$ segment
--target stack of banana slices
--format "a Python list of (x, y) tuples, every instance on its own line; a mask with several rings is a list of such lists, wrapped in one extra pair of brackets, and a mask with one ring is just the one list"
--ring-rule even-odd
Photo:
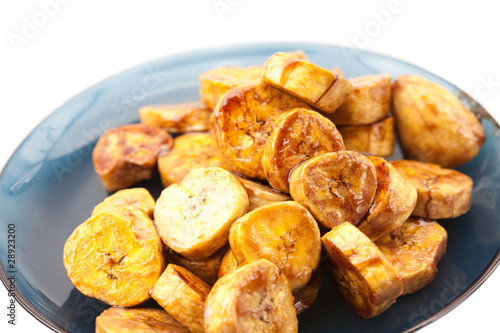
[[(303, 52), (277, 52), (261, 66), (245, 68), (227, 67), (212, 69), (200, 75), (200, 101), (179, 105), (150, 105), (139, 109), (141, 123), (114, 128), (101, 137), (93, 153), (95, 170), (107, 190), (116, 192), (95, 207), (90, 218), (75, 229), (64, 246), (64, 264), (69, 278), (77, 289), (112, 306), (96, 319), (96, 332), (290, 332), (298, 331), (298, 315), (312, 306), (320, 290), (322, 267), (342, 299), (362, 318), (371, 318), (384, 312), (402, 295), (416, 292), (433, 281), (438, 264), (446, 249), (447, 231), (434, 220), (453, 218), (466, 213), (470, 207), (473, 182), (468, 176), (452, 169), (474, 158), (486, 138), (479, 121), (454, 95), (438, 85), (418, 76), (401, 76), (392, 83), (388, 73), (346, 79), (339, 68), (326, 69), (308, 60)], [(138, 181), (150, 178), (157, 165), (165, 188), (156, 201), (145, 188), (127, 188)], [(387, 161), (393, 151), (396, 129), (407, 160)], [(139, 307), (152, 297), (163, 310)]]

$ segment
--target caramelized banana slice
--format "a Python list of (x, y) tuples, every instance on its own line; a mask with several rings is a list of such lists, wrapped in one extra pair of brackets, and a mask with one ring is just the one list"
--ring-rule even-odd
[(343, 139), (346, 149), (365, 154), (386, 157), (391, 156), (393, 152), (394, 140), (394, 121), (393, 117), (389, 117), (384, 120), (372, 124), (366, 125), (339, 126), (337, 127)]
[(76, 228), (66, 242), (64, 248), (64, 264), (68, 276), (75, 287), (86, 296), (96, 298), (110, 305), (128, 307), (136, 306), (149, 298), (148, 291), (157, 281), (165, 266), (163, 255), (163, 247), (160, 239), (150, 218), (140, 210), (128, 207), (115, 207), (104, 211), (92, 217)]
[(258, 84), (249, 86), (233, 88), (224, 95), (215, 109), (211, 121), (211, 128), (220, 152), (230, 165), (231, 170), (250, 178), (266, 179), (261, 162), (264, 146), (270, 135), (280, 114), (297, 107), (308, 107), (304, 102), (273, 87)]
[(141, 210), (145, 213), (151, 218), (153, 218), (155, 205), (155, 201), (149, 192), (149, 191), (144, 188), (133, 188), (131, 189), (127, 189), (121, 190), (108, 197), (102, 202), (95, 207), (92, 213), (92, 216), (96, 215), (105, 210), (112, 207), (130, 206)]
[(96, 319), (96, 333), (130, 333), (134, 332), (151, 333), (159, 333), (163, 332), (178, 333), (189, 333), (189, 330), (172, 318), (167, 312), (158, 309), (142, 308), (136, 308), (130, 309), (118, 307), (113, 307), (103, 311)]
[(371, 161), (361, 154), (349, 151), (339, 151), (318, 156), (307, 161), (292, 171), (290, 178), (290, 192), (293, 199), (310, 210), (316, 219), (325, 226), (331, 228), (346, 221), (356, 225), (368, 210), (375, 196), (377, 184), (376, 171)]
[(184, 177), (188, 174), (191, 169), (202, 167), (215, 167), (228, 168), (226, 164), (218, 152), (215, 140), (209, 133), (192, 133), (183, 135), (174, 138), (174, 147), (170, 153), (160, 157), (158, 160), (158, 166), (163, 185), (166, 187), (172, 184), (181, 182)]
[(93, 151), (93, 161), (95, 170), (105, 188), (110, 192), (119, 190), (127, 187), (140, 180), (150, 179), (155, 168), (158, 156), (169, 151), (173, 145), (173, 141), (170, 135), (162, 129), (142, 124), (135, 124), (122, 126), (106, 131), (99, 140)]
[(418, 76), (408, 75), (399, 77), (394, 83), (392, 88), (393, 94), (393, 111), (399, 135), (399, 140), (406, 156), (413, 160), (417, 160), (434, 163), (447, 168), (454, 168), (467, 162), (476, 156), (485, 140), (485, 134), (481, 124), (472, 112), (465, 107), (453, 94), (441, 86)]
[(289, 186), (288, 182), (290, 172), (301, 163), (313, 157), (326, 153), (345, 149), (342, 137), (333, 123), (315, 111), (304, 109), (293, 109), (281, 115), (278, 119), (272, 133), (267, 142), (262, 157), (262, 165), (267, 179), (272, 187), (282, 192), (289, 193)]
[(369, 75), (353, 78), (349, 80), (354, 88), (346, 100), (337, 110), (334, 114), (327, 116), (337, 125), (362, 125), (377, 122), (386, 117), (390, 110), (391, 102), (391, 76), (388, 74), (376, 74), (374, 75)]
[(166, 269), (157, 282), (151, 292), (151, 297), (157, 301), (159, 305), (181, 324), (188, 328), (190, 332), (197, 333), (203, 333), (203, 307), (206, 299), (210, 291), (210, 287), (201, 279), (183, 267), (177, 266), (173, 264), (169, 264)]
[(204, 280), (208, 285), (213, 285), (218, 278), (218, 270), (224, 255), (228, 251), (226, 246), (220, 249), (208, 258), (199, 261), (195, 261), (185, 258), (171, 249), (167, 247), (165, 248), (166, 252), (167, 258), (169, 262), (185, 268), (187, 269), (197, 276)]
[(262, 76), (264, 82), (293, 95), (313, 106), (325, 112), (332, 113), (344, 102), (353, 88), (351, 83), (340, 75), (310, 62), (296, 55), (288, 53), (278, 52), (269, 58), (264, 65)]
[(312, 276), (309, 282), (305, 287), (294, 294), (294, 306), (298, 315), (308, 310), (314, 303), (318, 295), (321, 285), (321, 269), (320, 265)]
[(383, 235), (401, 226), (408, 218), (411, 214), (417, 202), (417, 191), (412, 182), (403, 176), (389, 163), (382, 158), (373, 156), (369, 158), (375, 167), (377, 175), (377, 186), (375, 200), (367, 213), (357, 227), (368, 236), (373, 242)]
[(141, 123), (161, 128), (172, 133), (179, 133), (201, 131), (208, 131), (212, 109), (208, 108), (200, 102), (192, 102), (174, 105), (150, 105), (139, 108), (139, 114)]
[(243, 216), (235, 222), (231, 228), (229, 239), (231, 250), (238, 264), (243, 265), (263, 258), (269, 260), (278, 266), (283, 273), (287, 277), (293, 292), (298, 291), (306, 285), (319, 264), (321, 246), (320, 233), (316, 222), (307, 209), (292, 201), (270, 204), (256, 209)]
[(433, 219), (453, 218), (465, 214), (470, 208), (473, 183), (471, 178), (466, 175), (455, 170), (442, 168), (434, 164), (407, 160), (391, 161), (391, 163), (401, 174), (413, 182), (417, 190), (417, 203), (412, 215)]
[(261, 259), (232, 271), (217, 281), (211, 291), (206, 301), (204, 313), (204, 328), (206, 333), (232, 332), (259, 333), (272, 332), (281, 333), (298, 331), (298, 324), (296, 312), (293, 303), (293, 299), (287, 279), (277, 266), (265, 259)]
[(180, 184), (174, 184), (164, 189), (157, 202), (154, 215), (158, 232), (167, 246), (188, 259), (195, 260), (202, 260), (213, 254), (227, 243), (230, 227), (234, 221), (247, 212), (249, 204), (246, 192), (240, 181), (227, 171), (217, 167), (192, 169)]
[(447, 239), (447, 231), (435, 221), (427, 220), (416, 217), (412, 217), (400, 227), (378, 239), (376, 244), (384, 255), (389, 259), (399, 275), (402, 279), (404, 286), (404, 294), (413, 293), (423, 288), (432, 282), (437, 272), (437, 265), (440, 260), (446, 251)]
[(332, 282), (339, 294), (358, 315), (364, 318), (369, 318), (377, 316), (389, 308), (403, 292), (403, 282), (390, 262), (370, 239), (350, 223), (346, 222), (335, 227), (321, 238), (329, 256), (326, 267)]
[(249, 180), (242, 177), (237, 177), (243, 184), (247, 192), (249, 200), (249, 211), (254, 210), (254, 209), (271, 203), (291, 200), (291, 196), (279, 192), (267, 185)]
[(238, 267), (238, 263), (232, 253), (231, 249), (229, 249), (225, 254), (221, 262), (219, 267), (218, 274), (219, 279), (223, 276), (230, 272)]

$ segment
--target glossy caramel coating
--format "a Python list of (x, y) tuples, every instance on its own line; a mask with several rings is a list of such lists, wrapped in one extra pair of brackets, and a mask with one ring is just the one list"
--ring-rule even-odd
[(141, 210), (145, 213), (151, 218), (153, 218), (155, 205), (155, 201), (147, 189), (143, 188), (132, 188), (118, 191), (105, 199), (93, 209), (92, 216), (96, 215), (101, 212), (111, 207), (115, 207), (130, 206)]
[(290, 196), (284, 193), (277, 191), (270, 186), (266, 184), (260, 182), (252, 181), (248, 179), (242, 177), (238, 177), (246, 189), (249, 200), (249, 211), (268, 204), (276, 202), (287, 201), (291, 200)]
[(385, 119), (372, 124), (364, 125), (351, 125), (339, 126), (337, 127), (343, 139), (346, 149), (369, 155), (384, 157), (388, 157), (393, 154), (394, 138), (394, 117), (387, 117)]
[(319, 267), (314, 273), (306, 286), (293, 294), (294, 298), (294, 306), (296, 309), (298, 315), (310, 309), (316, 300), (317, 296), (318, 296), (321, 285), (321, 267)]

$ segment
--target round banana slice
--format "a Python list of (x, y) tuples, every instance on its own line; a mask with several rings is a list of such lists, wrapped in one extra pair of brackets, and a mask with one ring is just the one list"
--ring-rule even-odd
[(189, 330), (174, 319), (166, 312), (162, 310), (149, 308), (136, 308), (130, 309), (118, 307), (112, 307), (103, 311), (96, 319), (96, 333), (130, 333), (134, 332), (151, 333), (162, 333), (166, 332), (173, 333), (189, 333)]
[(166, 254), (167, 258), (169, 262), (187, 269), (197, 276), (204, 280), (208, 285), (213, 285), (218, 278), (218, 273), (219, 267), (224, 256), (227, 251), (227, 246), (220, 249), (208, 258), (202, 260), (196, 261), (191, 260), (184, 257), (177, 253), (171, 249), (165, 246)]
[(159, 157), (158, 162), (158, 167), (163, 185), (166, 187), (172, 184), (180, 183), (184, 177), (188, 174), (191, 169), (202, 167), (220, 167), (226, 169), (228, 168), (218, 151), (216, 143), (213, 137), (208, 133), (188, 133), (190, 134), (180, 135), (174, 139), (174, 147), (170, 153)]
[(262, 158), (262, 165), (267, 179), (271, 186), (282, 192), (289, 193), (289, 186), (288, 182), (290, 172), (300, 164), (309, 159), (326, 153), (345, 149), (342, 137), (332, 122), (315, 111), (304, 109), (293, 109), (281, 115), (276, 122), (275, 127), (265, 146)]
[(434, 164), (407, 160), (391, 161), (391, 163), (398, 171), (398, 172), (412, 181), (417, 190), (417, 203), (412, 215), (433, 219), (441, 219), (457, 217), (466, 213), (470, 208), (473, 183), (472, 179), (466, 175), (455, 170), (442, 168)]
[(231, 88), (221, 99), (214, 111), (211, 121), (211, 129), (217, 143), (219, 150), (229, 164), (232, 170), (249, 178), (266, 179), (261, 162), (262, 154), (265, 144), (269, 138), (279, 115), (293, 108), (308, 108), (307, 104), (292, 96), (272, 87), (261, 84)]
[(417, 202), (417, 191), (412, 182), (403, 176), (389, 163), (384, 158), (371, 156), (373, 157), (369, 157), (375, 167), (377, 174), (377, 186), (375, 200), (362, 220), (357, 226), (362, 231), (373, 241), (377, 240), (381, 236), (401, 226), (408, 218), (411, 214)]
[(321, 238), (329, 256), (329, 261), (325, 262), (332, 283), (340, 295), (353, 310), (360, 316), (364, 318), (369, 318), (377, 316), (389, 308), (403, 292), (403, 282), (390, 262), (370, 239), (350, 223), (346, 222), (335, 227)]
[(242, 177), (238, 177), (246, 189), (249, 200), (249, 211), (254, 210), (254, 209), (271, 203), (285, 201), (289, 201), (292, 199), (289, 195), (279, 192), (275, 190), (271, 187), (267, 185), (249, 180)]
[(220, 264), (218, 271), (218, 277), (220, 280), (220, 278), (238, 267), (238, 263), (232, 253), (231, 249), (229, 249), (225, 254)]
[(168, 152), (172, 148), (173, 140), (171, 136), (162, 129), (142, 124), (132, 124), (111, 129), (105, 132), (98, 141), (93, 151), (93, 161), (95, 170), (105, 188), (111, 192), (126, 188), (138, 181), (143, 180), (150, 179), (156, 166), (158, 156)]
[(384, 255), (389, 259), (399, 275), (402, 279), (404, 286), (404, 294), (413, 293), (423, 288), (432, 282), (437, 272), (437, 265), (440, 260), (446, 251), (447, 239), (447, 231), (435, 221), (414, 217), (410, 217), (403, 225), (392, 232), (381, 237), (375, 243)]
[(369, 155), (388, 157), (393, 154), (394, 138), (394, 121), (393, 117), (387, 117), (386, 119), (372, 124), (364, 125), (357, 125), (337, 126), (338, 130), (343, 138), (346, 149)]
[(316, 219), (325, 226), (331, 228), (346, 221), (356, 225), (367, 212), (375, 197), (377, 182), (376, 172), (372, 162), (366, 157), (358, 153), (347, 151), (339, 151), (318, 156), (307, 161), (292, 171), (289, 182), (291, 195), (294, 200), (309, 209)]
[(128, 307), (136, 306), (149, 298), (148, 291), (157, 281), (165, 266), (163, 255), (163, 246), (151, 220), (145, 213), (140, 210), (128, 207), (116, 207), (104, 211), (92, 217), (76, 228), (66, 242), (64, 248), (64, 264), (68, 276), (75, 287), (86, 296), (96, 298), (110, 305)]
[(191, 260), (202, 260), (210, 256), (225, 245), (228, 241), (229, 231), (232, 223), (241, 216), (247, 212), (249, 206), (247, 193), (239, 180), (229, 172), (218, 167), (192, 169), (180, 184), (173, 184), (163, 190), (157, 202), (154, 213), (156, 227), (162, 239), (167, 246), (181, 255)]
[(126, 189), (118, 191), (107, 198), (93, 209), (92, 216), (96, 215), (101, 212), (111, 207), (130, 206), (141, 210), (145, 213), (151, 218), (153, 218), (155, 205), (155, 201), (149, 192), (149, 191), (144, 188), (133, 188), (131, 189)]
[(418, 76), (412, 75), (400, 76), (393, 84), (393, 111), (399, 135), (399, 141), (406, 156), (410, 159), (434, 163), (447, 168), (454, 168), (467, 162), (476, 156), (485, 140), (485, 135), (482, 125), (473, 113), (463, 105), (461, 101), (450, 92), (443, 87)]
[(156, 300), (161, 307), (180, 323), (187, 327), (191, 333), (203, 333), (203, 307), (211, 288), (203, 280), (184, 268), (170, 263), (159, 279), (150, 293), (152, 298)]
[(206, 300), (204, 314), (204, 328), (206, 333), (232, 332), (259, 333), (270, 332), (285, 333), (298, 331), (298, 324), (296, 312), (293, 303), (293, 299), (287, 279), (277, 266), (265, 259), (261, 259), (233, 270), (216, 282)]
[(260, 259), (266, 259), (276, 264), (288, 279), (293, 292), (297, 291), (305, 286), (318, 266), (321, 252), (321, 243), (319, 230), (316, 222), (306, 208), (292, 201), (269, 204), (256, 209), (243, 216), (235, 222), (231, 228), (229, 239), (231, 250), (237, 262), (241, 265)]
[(202, 131), (208, 131), (212, 109), (208, 108), (201, 102), (192, 102), (174, 105), (150, 105), (139, 108), (139, 114), (141, 123), (161, 128), (171, 133), (180, 133)]
[(305, 287), (294, 294), (294, 306), (298, 315), (306, 311), (311, 308), (315, 301), (319, 293), (321, 285), (321, 270), (319, 266), (318, 268), (312, 276), (310, 281)]

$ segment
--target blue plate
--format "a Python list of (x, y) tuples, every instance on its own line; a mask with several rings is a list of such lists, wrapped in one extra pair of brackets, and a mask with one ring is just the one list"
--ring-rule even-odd
[[(66, 275), (63, 263), (63, 245), (73, 229), (89, 217), (94, 206), (108, 195), (93, 170), (91, 152), (99, 136), (108, 128), (138, 121), (138, 106), (154, 103), (176, 103), (198, 99), (198, 74), (211, 68), (230, 65), (245, 66), (261, 64), (275, 51), (304, 50), (312, 61), (325, 67), (340, 66), (347, 77), (381, 72), (389, 73), (394, 77), (404, 74), (418, 74), (442, 85), (456, 94), (469, 106), (478, 112), (483, 109), (452, 84), (420, 68), (389, 57), (368, 52), (328, 45), (293, 43), (275, 43), (245, 45), (198, 51), (164, 58), (129, 70), (100, 83), (77, 96), (57, 110), (37, 127), (18, 148), (2, 172), (0, 180), (0, 274), (3, 284), (10, 285), (7, 275), (15, 275), (16, 299), (25, 309), (50, 328), (58, 332), (95, 332), (94, 320), (107, 305), (93, 299), (85, 297), (73, 287)], [(299, 316), (300, 332), (411, 332), (435, 320), (455, 307), (477, 289), (492, 272), (500, 261), (500, 229), (498, 225), (500, 185), (499, 163), (500, 151), (500, 139), (493, 134), (495, 125), (482, 110), (487, 139), (478, 156), (459, 169), (474, 179), (472, 207), (469, 213), (456, 219), (441, 221), (449, 234), (448, 250), (439, 265), (439, 271), (433, 283), (417, 293), (400, 297), (395, 305), (377, 318), (366, 320), (357, 317), (338, 297), (325, 278), (319, 297), (311, 310)], [(7, 244), (9, 225), (16, 235), (16, 263), (8, 261), (9, 250)], [(149, 188), (155, 197), (163, 190), (157, 173), (152, 180), (138, 185)]]

